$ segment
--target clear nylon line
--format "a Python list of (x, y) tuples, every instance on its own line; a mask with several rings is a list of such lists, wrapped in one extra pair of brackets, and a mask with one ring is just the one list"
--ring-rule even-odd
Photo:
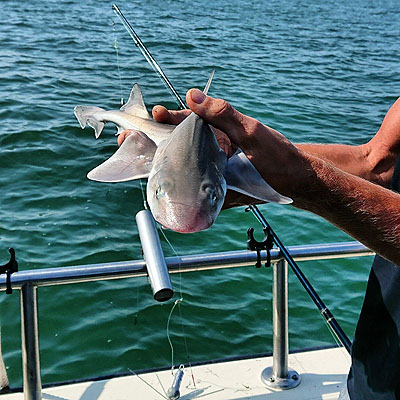
[(119, 50), (117, 36), (115, 28), (115, 23), (112, 19), (113, 34), (114, 40), (114, 48), (116, 52), (116, 56), (117, 64), (118, 75), (120, 86), (120, 100), (121, 106), (124, 104), (123, 93), (122, 81), (120, 68), (119, 55)]
[(171, 371), (173, 371), (174, 367), (174, 350), (172, 342), (170, 337), (169, 328), (172, 315), (173, 312), (175, 308), (183, 299), (181, 298), (176, 300), (175, 301), (169, 314), (169, 316), (167, 322), (167, 327), (166, 329), (167, 333), (167, 337), (171, 350)]
[(150, 384), (136, 373), (129, 368), (128, 369), (128, 370), (131, 374), (136, 376), (148, 386), (152, 389), (162, 397), (167, 400), (169, 400), (169, 399), (156, 389)]

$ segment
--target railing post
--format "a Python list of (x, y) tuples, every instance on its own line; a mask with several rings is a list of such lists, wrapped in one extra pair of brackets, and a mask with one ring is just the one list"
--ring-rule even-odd
[(288, 367), (288, 301), (288, 265), (285, 259), (273, 264), (273, 366), (263, 370), (261, 376), (262, 381), (269, 387), (276, 389), (290, 389), (295, 387), (300, 384), (301, 379), (300, 375), (295, 371)]
[(31, 283), (27, 283), (21, 287), (21, 320), (22, 342), (23, 383), (25, 400), (42, 400), (42, 391), (40, 371), (39, 343), (38, 324), (37, 291), (37, 287)]

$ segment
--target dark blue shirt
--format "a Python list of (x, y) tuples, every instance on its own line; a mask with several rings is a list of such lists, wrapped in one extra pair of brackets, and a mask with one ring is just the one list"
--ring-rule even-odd
[[(351, 400), (400, 400), (400, 267), (377, 255), (373, 263), (369, 278), (365, 297), (355, 334), (352, 349), (352, 365), (348, 379), (348, 389)], [(400, 157), (396, 166), (391, 185), (392, 190), (400, 192)]]

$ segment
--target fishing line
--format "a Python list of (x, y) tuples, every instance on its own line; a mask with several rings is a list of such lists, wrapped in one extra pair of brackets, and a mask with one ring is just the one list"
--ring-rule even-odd
[[(136, 45), (139, 49), (146, 60), (161, 79), (166, 86), (173, 94), (181, 109), (187, 109), (186, 105), (164, 73), (159, 65), (134, 30), (128, 21), (117, 6), (113, 3), (112, 8), (118, 17)], [(189, 365), (194, 386), (196, 388), (195, 381), (190, 360), (188, 347), (185, 334), (181, 309), (179, 304), (183, 301), (182, 284), (182, 274), (179, 262), (179, 276), (180, 274), (179, 285), (180, 298), (175, 302), (170, 313), (167, 324), (167, 335), (171, 348), (172, 357), (171, 362), (173, 372), (173, 346), (169, 336), (169, 326), (172, 313), (177, 304), (180, 314), (182, 331), (186, 352), (188, 363)], [(164, 238), (171, 248), (178, 259), (181, 260), (171, 243), (166, 236), (163, 230), (160, 230)], [(147, 208), (147, 203), (145, 199), (143, 186), (141, 182), (142, 189), (142, 193), (144, 200), (145, 208)], [(207, 85), (210, 85), (213, 73)]]
[[(196, 386), (192, 367), (186, 335), (183, 322), (183, 317), (181, 307), (181, 303), (183, 302), (182, 281), (182, 272), (180, 268), (181, 267), (180, 258), (174, 247), (167, 237), (163, 229), (159, 229), (162, 235), (171, 248), (175, 255), (179, 261), (178, 267), (179, 269), (179, 286), (180, 298), (178, 303), (173, 305), (173, 309), (171, 311), (168, 321), (167, 328), (169, 325), (169, 319), (171, 318), (172, 312), (176, 305), (178, 305), (178, 309), (181, 322), (182, 335), (184, 343), (187, 361), (190, 371), (194, 387), (195, 389)], [(168, 336), (171, 347), (172, 344)], [(171, 361), (173, 371), (173, 360), (172, 363)], [(168, 334), (168, 327), (167, 329), (167, 336)]]
[[(172, 244), (166, 235), (163, 229), (159, 229), (160, 232), (165, 240), (172, 250), (178, 260), (179, 276), (179, 289), (180, 299), (175, 302), (172, 308), (168, 319), (167, 326), (167, 332), (168, 340), (172, 349), (172, 344), (169, 337), (169, 332), (168, 330), (171, 316), (174, 309), (178, 304), (178, 309), (180, 314), (181, 320), (181, 324), (183, 335), (187, 356), (189, 366), (191, 367), (188, 348), (184, 331), (183, 321), (181, 312), (180, 303), (184, 300), (183, 296), (182, 287), (182, 272), (180, 268), (181, 267), (180, 258), (177, 252)], [(171, 365), (173, 370), (173, 355), (172, 358)], [(173, 348), (171, 353), (173, 354)]]
[(120, 86), (120, 100), (121, 106), (124, 104), (123, 93), (122, 81), (120, 68), (119, 55), (119, 50), (117, 36), (115, 28), (115, 24), (114, 20), (112, 20), (112, 24), (114, 41), (114, 48), (116, 52), (117, 67), (119, 80)]
[(152, 389), (162, 397), (167, 400), (169, 400), (169, 399), (156, 389), (150, 384), (136, 373), (129, 368), (128, 367), (128, 371), (133, 375), (137, 377)]
[[(167, 337), (171, 350), (171, 371), (173, 374), (174, 366), (174, 348), (170, 337), (169, 328), (171, 319), (173, 312), (177, 305), (180, 312), (180, 305), (183, 300), (182, 285), (182, 274), (180, 268), (180, 261), (179, 263), (179, 273), (180, 277), (179, 282), (179, 286), (180, 298), (175, 301), (172, 307), (168, 317), (166, 330), (167, 332)], [(162, 235), (178, 259), (180, 259), (175, 249), (172, 244), (168, 239), (164, 231), (160, 229)], [(185, 334), (183, 334), (186, 350), (187, 348), (187, 354), (188, 362), (191, 368), (190, 360), (188, 355), (188, 351)], [(181, 325), (184, 333), (181, 311), (180, 313), (181, 319)]]
[(186, 352), (187, 359), (190, 371), (193, 383), (195, 389), (197, 389), (194, 376), (191, 362), (189, 354), (188, 344), (187, 343), (186, 336), (184, 328), (182, 313), (180, 305), (180, 301), (178, 304), (178, 309), (181, 321), (181, 325), (182, 333), (184, 341), (185, 348)]
[(168, 317), (166, 330), (167, 332), (167, 337), (171, 350), (171, 371), (175, 370), (174, 369), (174, 350), (172, 342), (170, 337), (169, 330), (170, 322), (172, 315), (173, 312), (175, 308), (183, 299), (182, 298), (175, 300), (175, 301), (170, 312)]
[[(181, 321), (181, 326), (187, 360), (190, 369), (193, 382), (195, 389), (196, 387), (194, 376), (190, 359), (188, 346), (184, 327), (183, 320), (182, 312), (180, 304), (183, 300), (182, 281), (182, 272), (180, 266), (180, 258), (176, 250), (162, 228), (161, 230), (158, 224), (158, 229), (161, 234), (171, 249), (178, 260), (179, 276), (179, 290), (180, 298), (175, 301), (169, 315), (167, 322), (167, 337), (169, 344), (171, 348), (171, 370), (173, 373), (174, 367), (174, 350), (172, 342), (170, 337), (169, 328), (172, 314), (177, 304)], [(144, 209), (149, 209), (146, 197), (144, 184), (142, 179), (139, 179), (143, 202)]]
[(155, 372), (157, 379), (159, 383), (162, 388), (165, 395), (166, 396), (168, 397), (167, 393), (157, 373), (158, 372)]
[[(180, 258), (176, 250), (166, 235), (163, 229), (160, 229), (158, 225), (159, 231), (165, 240), (172, 250), (178, 260), (179, 270), (179, 290), (180, 298), (175, 301), (170, 312), (168, 317), (166, 330), (167, 332), (167, 337), (171, 350), (171, 371), (173, 374), (174, 366), (174, 349), (171, 338), (169, 329), (172, 316), (173, 312), (178, 304), (179, 316), (180, 316), (182, 333), (186, 355), (188, 365), (190, 369), (191, 374), (194, 386), (196, 389), (196, 386), (189, 353), (189, 350), (186, 337), (183, 321), (182, 311), (180, 305), (183, 300), (182, 281), (182, 272), (180, 268)], [(148, 204), (146, 199), (144, 185), (142, 179), (140, 179), (140, 183), (144, 206), (145, 209), (148, 209)]]
[[(179, 263), (179, 290), (180, 298), (174, 302), (173, 306), (170, 312), (167, 322), (167, 337), (169, 344), (171, 348), (171, 370), (173, 373), (174, 367), (174, 350), (169, 331), (170, 322), (171, 320), (172, 314), (177, 304), (181, 321), (181, 325), (182, 333), (186, 354), (187, 360), (190, 370), (194, 386), (196, 388), (194, 376), (190, 359), (188, 346), (184, 327), (181, 306), (180, 308), (180, 304), (183, 300), (182, 281), (182, 272), (180, 268), (180, 258), (177, 252), (165, 233), (164, 230), (159, 228), (159, 231), (167, 243), (170, 247), (177, 258)], [(140, 179), (140, 184), (143, 200), (144, 208), (148, 210), (148, 205), (145, 194), (145, 190), (144, 185), (142, 179)]]
[(143, 205), (145, 210), (149, 209), (145, 193), (145, 191), (142, 179), (139, 179), (141, 190), (143, 202)]
[(165, 230), (161, 228), (162, 229), (159, 229), (160, 232), (163, 237), (172, 250), (174, 254), (177, 258), (178, 262), (179, 278), (179, 292), (180, 296), (182, 299), (183, 301), (182, 282), (182, 273), (181, 268), (180, 257), (172, 244), (168, 238), (165, 233)]

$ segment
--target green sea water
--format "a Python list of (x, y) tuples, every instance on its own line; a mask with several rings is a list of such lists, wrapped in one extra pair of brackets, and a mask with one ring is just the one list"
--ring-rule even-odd
[[(91, 129), (82, 130), (73, 115), (74, 105), (85, 104), (111, 109), (119, 108), (121, 96), (127, 99), (133, 83), (139, 82), (149, 109), (157, 103), (176, 108), (174, 100), (146, 62), (112, 12), (110, 2), (66, 0), (23, 1), (7, 0), (0, 1), (0, 197), (0, 265), (8, 259), (7, 247), (14, 246), (21, 270), (138, 259), (141, 255), (134, 215), (143, 208), (140, 183), (102, 184), (86, 180), (86, 173), (116, 151), (115, 127), (109, 125), (96, 142)], [(203, 87), (213, 67), (217, 71), (209, 94), (227, 99), (241, 111), (281, 131), (294, 142), (344, 143), (356, 145), (368, 141), (379, 127), (383, 117), (400, 92), (400, 5), (398, 1), (339, 0), (315, 1), (307, 0), (237, 1), (126, 1), (118, 4), (182, 96), (190, 87)], [(155, 304), (146, 278), (40, 288), (39, 301), (42, 381), (48, 383), (170, 365), (171, 353), (166, 334), (167, 319), (175, 299), (165, 304)], [(272, 351), (271, 270), (248, 268), (173, 275), (173, 284), (182, 290), (181, 312), (173, 312), (170, 328), (176, 363), (196, 361)], [(347, 332), (352, 337), (362, 301), (372, 258), (302, 263), (302, 269)], [(262, 232), (255, 219), (241, 208), (222, 212), (211, 229), (193, 235), (165, 232), (174, 249), (162, 238), (166, 256), (246, 249), (246, 230), (250, 225)], [(320, 218), (289, 206), (263, 205), (261, 209), (285, 245), (349, 241), (349, 237)], [(290, 346), (291, 350), (335, 344), (310, 299), (295, 278), (290, 275)], [(21, 385), (19, 294), (0, 295), (2, 347), (12, 387)]]

